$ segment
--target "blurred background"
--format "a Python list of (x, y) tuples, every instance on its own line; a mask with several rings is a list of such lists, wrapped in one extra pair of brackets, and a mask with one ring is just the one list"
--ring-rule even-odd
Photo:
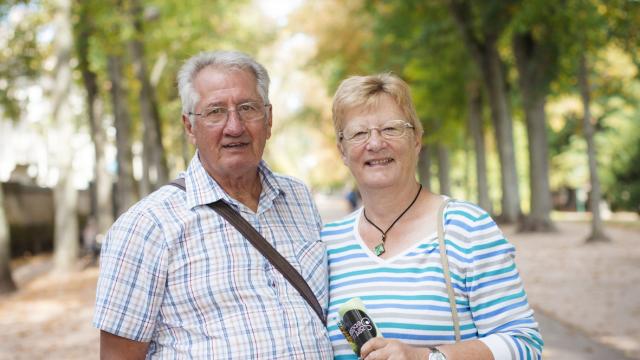
[[(312, 188), (326, 222), (349, 212), (347, 197), (354, 185), (337, 152), (331, 119), (331, 97), (340, 81), (350, 75), (395, 72), (410, 84), (419, 116), (425, 128), (417, 177), (433, 191), (473, 201), (491, 212), (522, 251), (522, 273), (534, 307), (598, 342), (640, 359), (640, 292), (635, 289), (640, 278), (640, 77), (640, 0), (417, 0), (393, 1), (371, 0), (208, 0), (54, 0), (30, 1), (0, 0), (0, 291), (0, 358), (37, 357), (83, 358), (97, 352), (97, 330), (90, 327), (97, 254), (102, 237), (115, 218), (142, 197), (171, 180), (186, 167), (194, 151), (184, 136), (175, 72), (187, 58), (203, 50), (234, 49), (246, 52), (262, 62), (270, 72), (274, 124), (264, 157), (274, 170), (301, 178)], [(559, 264), (582, 266), (590, 260), (589, 269), (558, 268), (553, 278), (542, 273)], [(545, 294), (549, 281), (557, 281), (562, 295)], [(563, 316), (581, 302), (586, 312)], [(584, 323), (584, 316), (601, 316), (602, 322)], [(606, 310), (617, 310), (620, 318), (612, 323)], [(561, 247), (540, 257), (540, 248)], [(625, 290), (615, 294), (602, 286)], [(587, 342), (588, 354), (598, 346)], [(545, 358), (554, 358), (552, 346)], [(604, 298), (590, 296), (602, 291)]]

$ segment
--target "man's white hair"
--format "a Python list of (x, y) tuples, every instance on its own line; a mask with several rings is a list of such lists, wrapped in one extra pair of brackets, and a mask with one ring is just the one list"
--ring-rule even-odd
[(195, 116), (189, 114), (195, 112), (195, 107), (199, 100), (199, 95), (193, 86), (193, 82), (198, 73), (203, 69), (209, 66), (224, 69), (233, 69), (248, 70), (252, 72), (256, 78), (257, 90), (265, 105), (269, 105), (269, 87), (270, 79), (267, 70), (260, 64), (247, 54), (236, 51), (213, 51), (211, 52), (202, 52), (188, 59), (180, 69), (177, 76), (178, 88), (181, 99), (182, 107), (182, 114), (189, 116), (190, 123), (194, 125)]

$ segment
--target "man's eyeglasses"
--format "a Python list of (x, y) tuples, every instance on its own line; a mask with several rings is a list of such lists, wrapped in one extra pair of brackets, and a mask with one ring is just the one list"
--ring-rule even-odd
[(392, 120), (379, 127), (366, 128), (358, 126), (344, 129), (338, 133), (339, 139), (340, 141), (344, 141), (351, 144), (361, 144), (367, 142), (370, 138), (373, 130), (377, 130), (384, 139), (391, 140), (400, 138), (404, 136), (407, 129), (414, 129), (414, 126), (403, 120)]
[(254, 102), (248, 102), (236, 105), (235, 109), (219, 106), (207, 108), (202, 113), (195, 113), (189, 112), (190, 115), (200, 116), (208, 125), (217, 126), (224, 125), (228, 119), (230, 113), (234, 111), (236, 112), (242, 122), (246, 123), (255, 122), (263, 120), (266, 115), (266, 108), (272, 105), (269, 104), (264, 105)]

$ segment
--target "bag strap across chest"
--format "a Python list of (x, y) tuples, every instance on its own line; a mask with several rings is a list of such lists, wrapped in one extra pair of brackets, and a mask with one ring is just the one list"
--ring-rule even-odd
[[(207, 205), (231, 224), (284, 276), (308, 303), (320, 319), (325, 326), (326, 324), (326, 319), (324, 312), (315, 295), (303, 277), (262, 235), (236, 211), (228, 204), (221, 199)], [(184, 178), (179, 178), (172, 181), (169, 185), (177, 187), (184, 191), (186, 190)]]

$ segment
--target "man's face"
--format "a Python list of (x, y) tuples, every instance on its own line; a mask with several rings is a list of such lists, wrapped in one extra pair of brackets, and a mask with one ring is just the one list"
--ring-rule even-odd
[[(195, 145), (199, 152), (199, 157), (204, 167), (211, 176), (219, 182), (231, 181), (245, 175), (252, 176), (256, 174), (257, 167), (262, 157), (266, 141), (271, 135), (272, 116), (270, 107), (263, 108), (264, 103), (257, 91), (256, 77), (250, 71), (235, 69), (221, 69), (210, 66), (201, 70), (196, 76), (193, 83), (194, 87), (200, 98), (194, 109), (194, 113), (205, 114), (215, 107), (225, 107), (230, 109), (227, 121), (220, 124), (209, 124), (205, 118), (197, 115), (193, 126), (187, 116), (183, 114), (183, 122), (190, 141)], [(237, 105), (249, 102), (258, 103), (265, 111), (265, 117), (259, 121), (245, 122), (238, 116)]]

